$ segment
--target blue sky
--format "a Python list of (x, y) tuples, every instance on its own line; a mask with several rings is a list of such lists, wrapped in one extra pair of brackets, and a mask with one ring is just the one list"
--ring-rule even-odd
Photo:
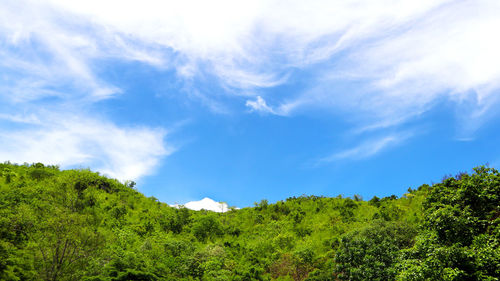
[(500, 165), (499, 142), (500, 40), (497, 35), (500, 25), (500, 4), (496, 1), (257, 1), (81, 1), (46, 0), (42, 1), (1, 1), (0, 9), (0, 157), (3, 161), (56, 164), (64, 168), (90, 168), (117, 179), (137, 181), (139, 191), (168, 203), (183, 203), (208, 197), (239, 207), (249, 206), (265, 198), (272, 202), (303, 194), (333, 196), (358, 194), (368, 199), (374, 196), (402, 195), (408, 188), (440, 181), (444, 175), (457, 173), (487, 163), (494, 167)]

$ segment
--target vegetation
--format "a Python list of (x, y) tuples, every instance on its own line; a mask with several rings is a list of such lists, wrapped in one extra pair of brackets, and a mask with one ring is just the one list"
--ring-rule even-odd
[(87, 170), (61, 170), (57, 167), (40, 164), (20, 165), (0, 164), (0, 280), (239, 280), (500, 280), (500, 174), (496, 170), (484, 167), (476, 168), (472, 174), (462, 174), (431, 186), (423, 185), (399, 198), (394, 196), (363, 201), (358, 195), (353, 198), (304, 196), (270, 204), (264, 199), (253, 207), (221, 213), (172, 208), (152, 197), (147, 198), (135, 190), (133, 182), (121, 183)]

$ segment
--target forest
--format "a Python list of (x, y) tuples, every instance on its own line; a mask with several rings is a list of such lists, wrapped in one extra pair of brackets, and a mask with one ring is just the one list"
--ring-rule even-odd
[(221, 213), (175, 208), (138, 192), (133, 181), (122, 183), (86, 169), (64, 170), (39, 163), (18, 165), (7, 162), (0, 165), (0, 280), (84, 280), (88, 281), (121, 280), (336, 280), (500, 280), (500, 175), (497, 170), (483, 166), (475, 168), (470, 172), (444, 178), (441, 182), (409, 189), (401, 197), (395, 196), (365, 200), (359, 196), (345, 197), (299, 196), (271, 204), (263, 199), (254, 206)]

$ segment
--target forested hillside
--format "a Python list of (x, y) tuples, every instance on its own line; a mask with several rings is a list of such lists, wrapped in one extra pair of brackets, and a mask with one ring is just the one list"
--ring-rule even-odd
[(253, 207), (221, 213), (172, 208), (152, 197), (148, 198), (136, 191), (133, 182), (121, 183), (87, 170), (61, 170), (57, 167), (40, 164), (20, 165), (0, 164), (0, 280), (307, 280), (500, 280), (500, 174), (496, 170), (484, 167), (477, 168), (470, 174), (463, 173), (431, 186), (425, 184), (399, 198), (395, 196), (363, 200), (357, 196), (353, 198), (304, 196), (289, 198), (271, 205), (264, 199)]

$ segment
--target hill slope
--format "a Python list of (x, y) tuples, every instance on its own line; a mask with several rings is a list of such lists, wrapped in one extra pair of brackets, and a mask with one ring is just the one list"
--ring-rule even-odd
[(87, 170), (72, 170), (60, 171), (57, 167), (40, 164), (20, 165), (0, 164), (0, 280), (500, 280), (500, 175), (496, 170), (483, 167), (476, 168), (471, 175), (463, 174), (431, 186), (423, 185), (416, 190), (411, 190), (401, 198), (391, 197), (364, 201), (359, 198), (328, 198), (315, 196), (292, 198), (270, 205), (265, 199), (253, 207), (221, 213), (172, 208), (152, 197), (148, 198), (136, 191), (133, 183), (124, 184)]

